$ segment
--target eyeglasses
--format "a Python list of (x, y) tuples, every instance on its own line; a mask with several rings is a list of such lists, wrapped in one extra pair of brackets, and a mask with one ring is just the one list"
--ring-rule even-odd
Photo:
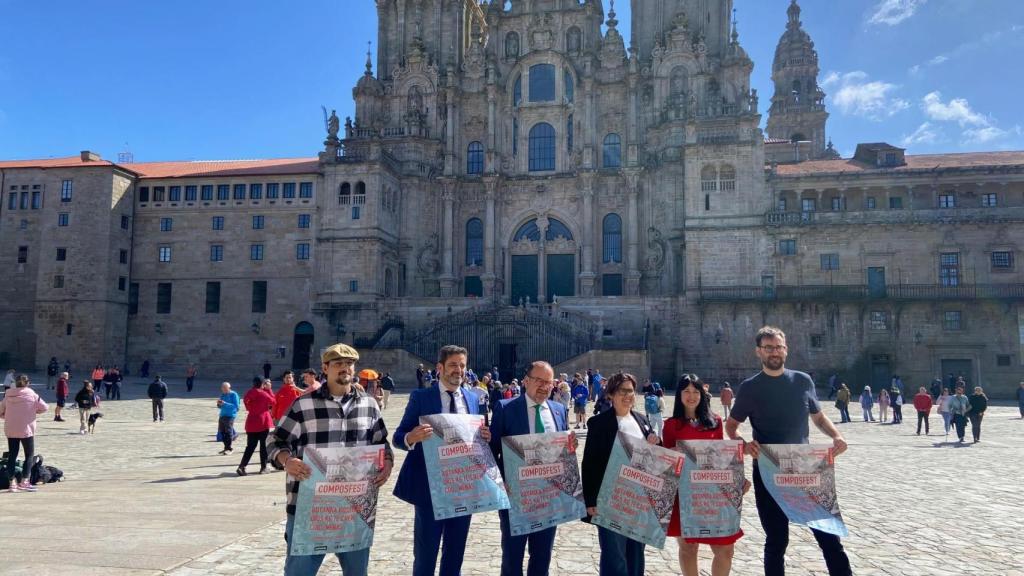
[(787, 345), (766, 345), (764, 346), (759, 346), (759, 348), (769, 353), (781, 352), (787, 350)]
[(541, 385), (552, 386), (558, 382), (555, 380), (546, 380), (542, 379), (532, 376), (528, 375), (528, 377), (536, 382)]
[(615, 395), (625, 397), (632, 397), (636, 395), (636, 391), (632, 389), (627, 390), (623, 389), (620, 389), (615, 392)]

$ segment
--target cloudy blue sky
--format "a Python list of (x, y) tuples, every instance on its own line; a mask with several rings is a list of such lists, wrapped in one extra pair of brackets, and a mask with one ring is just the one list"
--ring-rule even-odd
[[(375, 43), (376, 23), (373, 0), (309, 0), (282, 2), (268, 0), (170, 1), (107, 0), (98, 3), (64, 0), (46, 2), (0, 1), (0, 159), (62, 156), (89, 148), (111, 159), (127, 148), (138, 161), (312, 156), (323, 140), (321, 105), (337, 109), (340, 116), (352, 114), (351, 88), (363, 71), (367, 40)], [(828, 133), (846, 157), (859, 141), (886, 141), (908, 147), (911, 153), (1024, 149), (1024, 57), (1024, 0), (802, 0), (804, 26), (816, 41), (830, 116)], [(756, 64), (752, 85), (759, 90), (764, 109), (773, 90), (769, 76), (774, 47), (785, 26), (787, 0), (735, 0), (741, 40)], [(629, 2), (616, 5), (623, 34), (629, 36)]]

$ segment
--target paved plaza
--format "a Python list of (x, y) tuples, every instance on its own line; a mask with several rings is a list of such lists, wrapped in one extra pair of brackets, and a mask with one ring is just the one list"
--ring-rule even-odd
[[(52, 422), (52, 411), (40, 419), (36, 451), (66, 472), (66, 482), (44, 486), (36, 493), (0, 493), (0, 574), (148, 575), (165, 574), (176, 576), (281, 574), (284, 558), (284, 473), (257, 475), (258, 460), (244, 479), (234, 475), (245, 443), (241, 435), (233, 455), (219, 456), (220, 444), (215, 443), (217, 382), (199, 382), (192, 395), (185, 394), (183, 382), (171, 380), (164, 423), (153, 423), (144, 385), (129, 377), (123, 401), (103, 402), (96, 435), (79, 436), (76, 410), (67, 412), (67, 423)], [(851, 450), (836, 461), (839, 501), (852, 536), (844, 540), (856, 574), (912, 576), (962, 574), (1024, 576), (1024, 500), (1020, 480), (1024, 471), (1024, 424), (1014, 406), (992, 406), (985, 418), (982, 443), (960, 445), (944, 442), (940, 419), (933, 415), (931, 436), (915, 436), (912, 408), (903, 425), (841, 424)], [(380, 499), (370, 574), (385, 576), (409, 575), (412, 567), (412, 507), (390, 495), (405, 453), (396, 449), (396, 468)], [(577, 521), (558, 528), (553, 576), (596, 575), (599, 552), (595, 528)], [(474, 517), (463, 574), (493, 576), (499, 574), (501, 546), (496, 512)], [(763, 538), (751, 491), (744, 500), (744, 538), (737, 542), (734, 575), (759, 574)], [(825, 574), (824, 563), (808, 530), (793, 526), (787, 564), (790, 574)], [(647, 547), (647, 575), (679, 574), (675, 544), (670, 540), (662, 551)], [(398, 393), (384, 414), (390, 431), (397, 425), (408, 396)], [(326, 560), (320, 574), (341, 573), (334, 558)], [(34, 385), (49, 403), (54, 399), (37, 378)], [(702, 548), (702, 567), (710, 569), (710, 553)], [(838, 422), (838, 414), (828, 402), (828, 413)], [(813, 440), (825, 440), (815, 430)], [(749, 425), (740, 429), (749, 438)], [(235, 389), (244, 394), (247, 383)]]

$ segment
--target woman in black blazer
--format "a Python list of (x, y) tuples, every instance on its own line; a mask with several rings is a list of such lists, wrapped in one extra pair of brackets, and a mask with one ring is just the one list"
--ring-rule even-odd
[[(613, 445), (619, 430), (645, 439), (652, 444), (660, 444), (659, 439), (645, 416), (633, 410), (638, 386), (636, 379), (631, 374), (617, 373), (609, 379), (604, 392), (611, 402), (612, 408), (590, 418), (587, 423), (588, 432), (585, 444), (581, 472), (584, 497), (588, 515), (587, 520), (599, 513), (596, 508), (598, 496)], [(599, 526), (598, 533), (601, 552), (599, 576), (644, 576), (644, 544)]]

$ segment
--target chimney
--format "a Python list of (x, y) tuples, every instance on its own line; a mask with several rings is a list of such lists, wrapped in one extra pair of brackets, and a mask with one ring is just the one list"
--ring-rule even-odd
[(101, 158), (99, 154), (92, 152), (88, 150), (84, 150), (80, 152), (80, 158), (83, 163), (88, 162), (99, 161)]

